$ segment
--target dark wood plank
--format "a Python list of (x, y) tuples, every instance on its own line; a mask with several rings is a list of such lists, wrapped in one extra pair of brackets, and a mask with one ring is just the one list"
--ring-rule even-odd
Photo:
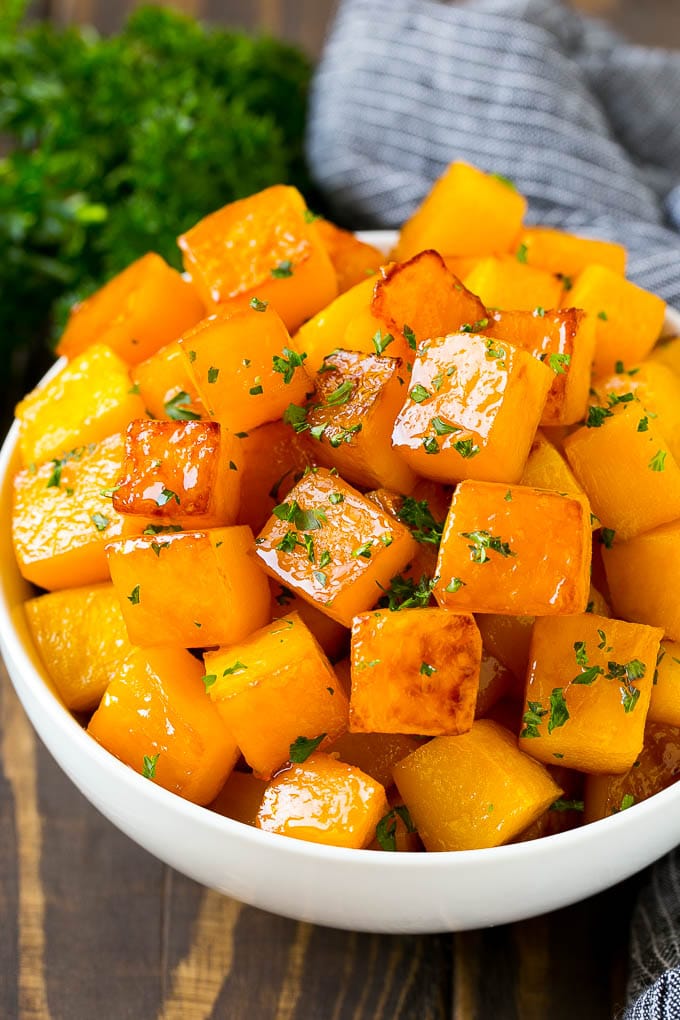
[(19, 966), (19, 857), (17, 852), (16, 801), (13, 788), (5, 767), (5, 763), (14, 750), (7, 738), (16, 704), (4, 667), (0, 661), (0, 929), (2, 933), (0, 940), (0, 1016), (19, 1016), (18, 976)]

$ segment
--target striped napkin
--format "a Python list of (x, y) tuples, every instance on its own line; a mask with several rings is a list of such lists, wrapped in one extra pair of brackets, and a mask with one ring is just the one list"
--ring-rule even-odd
[[(680, 54), (632, 46), (599, 23), (583, 18), (557, 0), (472, 0), (454, 5), (434, 0), (342, 0), (313, 84), (307, 148), (312, 172), (338, 220), (352, 227), (397, 227), (407, 218), (450, 162), (461, 159), (512, 178), (530, 202), (528, 220), (617, 241), (629, 248), (629, 276), (680, 308)], [(631, 935), (630, 1004), (624, 1020), (676, 1020), (680, 1015), (680, 861), (676, 851), (655, 867), (638, 903)]]

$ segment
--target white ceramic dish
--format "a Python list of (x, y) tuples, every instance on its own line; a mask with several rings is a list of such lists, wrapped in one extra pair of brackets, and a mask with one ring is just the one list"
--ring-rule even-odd
[[(252, 905), (297, 919), (349, 929), (386, 932), (430, 932), (468, 929), (509, 922), (557, 909), (608, 887), (638, 871), (680, 842), (680, 783), (627, 811), (589, 826), (536, 841), (485, 850), (434, 854), (395, 854), (324, 847), (265, 833), (203, 809), (172, 795), (120, 763), (87, 735), (53, 693), (28, 630), (21, 604), (31, 591), (15, 567), (10, 534), (12, 475), (18, 466), (16, 426), (12, 428), (0, 454), (0, 648), (17, 693), (41, 740), (86, 798), (121, 830), (161, 860), (199, 882)], [(391, 232), (363, 235), (387, 250), (395, 238)], [(668, 328), (680, 333), (680, 314), (669, 314)]]

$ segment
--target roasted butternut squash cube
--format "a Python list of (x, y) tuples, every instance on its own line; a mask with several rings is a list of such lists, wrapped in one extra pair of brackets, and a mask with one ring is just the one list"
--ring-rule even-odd
[(673, 521), (624, 542), (616, 541), (608, 547), (601, 548), (613, 608), (617, 616), (662, 628), (671, 640), (680, 641), (680, 601), (677, 595), (680, 582), (680, 521)]
[(334, 468), (349, 482), (366, 488), (385, 487), (407, 494), (413, 489), (416, 479), (410, 468), (391, 444), (391, 434), (397, 414), (402, 404), (408, 376), (400, 359), (347, 351), (337, 351), (325, 359), (323, 372), (317, 376), (315, 392), (305, 420), (309, 433), (316, 441), (313, 450), (315, 460), (329, 468)]
[[(305, 366), (310, 373), (316, 373), (321, 367), (326, 356), (337, 349), (358, 350), (367, 353), (375, 353), (374, 336), (379, 333), (379, 346), (383, 343), (383, 334), (387, 335), (386, 324), (371, 313), (371, 304), (378, 275), (365, 279), (340, 295), (301, 326), (294, 336), (293, 343), (297, 351), (306, 355)], [(357, 323), (350, 338), (348, 334), (349, 326)]]
[(526, 259), (527, 264), (564, 277), (572, 278), (591, 265), (605, 266), (623, 277), (625, 273), (626, 263), (626, 250), (624, 246), (611, 242), (586, 238), (545, 226), (524, 227), (520, 236), (519, 247)]
[(600, 406), (607, 408), (612, 404), (629, 398), (628, 394), (633, 394), (648, 413), (647, 420), (638, 419), (638, 425), (642, 431), (647, 431), (651, 420), (654, 430), (662, 437), (675, 460), (680, 459), (680, 380), (669, 367), (646, 359), (639, 365), (627, 370), (623, 364), (617, 364), (617, 371), (613, 375), (597, 379), (593, 384), (594, 394)]
[(477, 720), (466, 734), (436, 737), (397, 764), (393, 771), (395, 781), (427, 850), (436, 851), (479, 849), (507, 843), (534, 821), (560, 796), (561, 791), (546, 769), (517, 748), (515, 736), (491, 720)]
[(267, 787), (257, 818), (257, 828), (314, 843), (354, 849), (364, 848), (373, 841), (378, 823), (388, 810), (384, 788), (368, 775), (325, 754), (316, 752), (302, 764), (294, 764), (279, 774)]
[(301, 404), (313, 389), (313, 384), (303, 367), (303, 359), (292, 347), (286, 327), (271, 307), (261, 304), (227, 315), (207, 318), (193, 331), (181, 338), (180, 343), (196, 388), (210, 416), (232, 432), (247, 431), (280, 418), (289, 403)]
[(571, 290), (566, 295), (569, 306), (585, 310), (595, 321), (596, 339), (594, 369), (597, 376), (613, 372), (617, 361), (634, 366), (648, 354), (661, 334), (665, 316), (665, 302), (657, 296), (635, 285), (610, 268), (598, 265), (591, 265), (578, 275)]
[(237, 433), (238, 451), (235, 460), (239, 467), (240, 483), (240, 506), (237, 523), (248, 524), (255, 533), (261, 529), (271, 514), (274, 507), (285, 498), (290, 490), (300, 479), (307, 468), (315, 464), (313, 443), (307, 442), (305, 433), (294, 433), (285, 422), (279, 421), (266, 424), (250, 431)]
[(253, 554), (253, 535), (248, 527), (236, 526), (205, 531), (147, 534), (110, 543), (107, 547), (108, 561), (112, 579), (119, 596), (129, 635), (134, 644), (141, 646), (166, 645), (186, 648), (225, 644), (241, 640), (268, 620), (270, 599), (268, 583)]
[(244, 640), (205, 654), (206, 685), (211, 699), (251, 768), (262, 778), (268, 778), (281, 766), (296, 756), (295, 744), (310, 742), (314, 748), (331, 744), (347, 728), (348, 702), (345, 693), (325, 655), (310, 631), (295, 612), (263, 627)]
[(473, 269), (486, 257), (485, 255), (469, 256), (454, 256), (443, 253), (443, 258), (448, 269), (461, 281), (466, 278)]
[(680, 642), (675, 642), (665, 639), (661, 643), (658, 655), (648, 715), (648, 722), (667, 724), (671, 726), (680, 726)]
[(205, 805), (213, 800), (236, 763), (238, 750), (214, 707), (206, 696), (201, 677), (201, 664), (184, 649), (159, 649), (134, 650), (125, 661), (108, 687), (97, 710), (90, 721), (88, 731), (101, 745), (133, 769), (164, 788), (198, 804)]
[(479, 681), (475, 710), (475, 718), (484, 717), (502, 699), (513, 694), (516, 688), (517, 684), (514, 674), (483, 646), (482, 652)]
[(591, 408), (586, 425), (566, 438), (564, 448), (570, 467), (589, 498), (592, 510), (603, 526), (616, 532), (618, 539), (625, 540), (680, 516), (680, 466), (676, 463), (656, 425), (639, 402), (633, 400), (610, 408)]
[(585, 492), (571, 470), (566, 460), (540, 429), (536, 434), (520, 481), (520, 485), (534, 488), (549, 489), (559, 492), (585, 497)]
[(245, 198), (238, 200), (207, 216), (178, 239), (185, 266), (207, 307), (217, 309), (229, 304), (247, 304), (252, 297), (271, 303), (292, 332), (337, 295), (336, 274), (325, 247), (317, 232), (315, 224), (307, 221), (304, 199), (295, 188), (277, 185)]
[(496, 614), (478, 614), (476, 621), (482, 637), (484, 650), (494, 657), (514, 675), (516, 681), (521, 682), (521, 692), (515, 684), (512, 691), (522, 695), (528, 665), (532, 631), (535, 616), (512, 616)]
[(485, 334), (513, 344), (527, 351), (547, 365), (554, 373), (541, 420), (543, 426), (554, 426), (573, 423), (583, 419), (588, 401), (595, 340), (593, 321), (584, 312), (574, 309), (547, 311), (540, 307), (530, 311), (497, 311), (489, 314), (489, 320), (484, 329)]
[(341, 294), (376, 273), (385, 260), (385, 256), (376, 248), (362, 241), (354, 234), (339, 227), (330, 221), (319, 218), (315, 223), (317, 233), (329, 256), (337, 277), (338, 294)]
[(518, 255), (488, 257), (479, 262), (466, 277), (464, 281), (466, 287), (480, 298), (487, 308), (534, 310), (537, 306), (550, 309), (556, 308), (561, 304), (562, 292), (562, 282), (553, 274), (526, 264), (520, 260)]
[(350, 635), (348, 629), (340, 624), (281, 584), (271, 580), (270, 585), (272, 592), (271, 616), (273, 621), (296, 612), (308, 628), (327, 656), (333, 661), (344, 655), (349, 645)]
[(215, 799), (209, 806), (210, 810), (214, 811), (224, 816), (248, 825), (255, 826), (257, 815), (267, 783), (251, 773), (237, 771), (233, 771), (228, 778), (224, 786)]
[(587, 500), (579, 496), (517, 486), (508, 487), (494, 483), (466, 481), (454, 493), (440, 548), (433, 590), (439, 605), (455, 611), (519, 615), (560, 615), (586, 610), (590, 585), (591, 539), (590, 512)]
[(97, 344), (75, 358), (50, 379), (40, 384), (17, 405), (16, 416), (19, 423), (19, 443), (24, 465), (39, 464), (52, 458), (58, 458), (76, 447), (98, 442), (110, 435), (122, 431), (132, 419), (144, 416), (144, 407), (139, 397), (133, 390), (125, 363), (107, 347)]
[(452, 735), (468, 731), (473, 724), (480, 671), (482, 648), (480, 635), (472, 615), (450, 613), (446, 610), (425, 608), (399, 611), (379, 610), (355, 616), (352, 627), (350, 726), (351, 732), (386, 733), (409, 733), (427, 735)]
[(553, 377), (549, 369), (523, 350), (479, 335), (460, 333), (422, 343), (415, 358), (411, 382), (392, 434), (393, 445), (412, 468), (422, 476), (449, 483), (471, 478), (516, 482), (521, 476)]
[(50, 678), (66, 707), (72, 711), (89, 711), (96, 707), (121, 663), (132, 650), (116, 592), (110, 583), (98, 586), (77, 588), (45, 594), (28, 600), (24, 606), (30, 630)]
[(239, 503), (240, 475), (237, 463), (239, 441), (216, 422), (190, 421), (154, 421), (139, 419), (130, 423), (126, 432), (125, 451), (121, 479), (113, 494), (113, 508), (122, 514), (144, 517), (162, 524), (181, 522), (193, 529), (232, 524), (235, 520)]
[(680, 375), (680, 337), (676, 336), (663, 337), (652, 350), (648, 356), (648, 360), (666, 366), (677, 375)]
[(112, 508), (111, 496), (120, 476), (124, 449), (123, 436), (115, 435), (97, 444), (78, 448), (53, 461), (35, 468), (21, 470), (14, 479), (12, 538), (19, 568), (25, 578), (38, 586), (49, 590), (93, 584), (110, 580), (104, 545), (107, 541), (142, 530), (143, 523), (128, 522)]
[(395, 258), (402, 261), (421, 251), (432, 248), (447, 255), (482, 255), (510, 250), (519, 233), (526, 208), (526, 201), (510, 183), (492, 174), (487, 174), (463, 162), (454, 162), (448, 168), (403, 227), (394, 254)]
[(389, 516), (337, 476), (322, 468), (311, 470), (289, 493), (287, 501), (279, 506), (256, 541), (257, 553), (269, 574), (345, 627), (350, 627), (354, 616), (373, 607), (394, 576), (410, 562), (416, 552), (416, 544), (407, 528)]
[(590, 823), (627, 809), (670, 786), (680, 778), (680, 731), (676, 727), (656, 722), (648, 722), (645, 732), (644, 746), (630, 770), (621, 775), (589, 775), (586, 780), (584, 795), (585, 805), (584, 822)]
[(396, 764), (423, 744), (424, 740), (410, 735), (386, 733), (348, 732), (344, 734), (330, 746), (327, 752), (346, 764), (354, 766), (370, 776), (387, 789), (393, 784), (392, 769)]
[(184, 355), (178, 341), (174, 341), (158, 351), (145, 361), (131, 368), (130, 376), (138, 392), (149, 415), (157, 419), (188, 420), (197, 420), (209, 416), (197, 392)]
[(74, 306), (56, 352), (71, 359), (96, 343), (106, 345), (128, 364), (136, 364), (146, 359), (159, 349), (177, 338), (202, 319), (205, 313), (203, 304), (195, 288), (157, 254), (149, 253), (131, 264), (90, 297)]
[(662, 630), (588, 614), (537, 619), (534, 625), (526, 687), (525, 710), (520, 737), (520, 748), (546, 764), (556, 763), (585, 772), (621, 773), (631, 767), (641, 749)]

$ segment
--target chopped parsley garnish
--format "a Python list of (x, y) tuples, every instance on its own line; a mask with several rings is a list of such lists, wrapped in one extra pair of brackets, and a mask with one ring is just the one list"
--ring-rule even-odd
[(432, 589), (436, 580), (423, 573), (417, 583), (411, 578), (406, 578), (399, 574), (392, 578), (389, 589), (384, 590), (385, 594), (379, 601), (378, 605), (383, 608), (387, 608), (391, 611), (397, 611), (401, 609), (420, 607), (424, 608), (430, 604)]
[(424, 437), (422, 441), (423, 448), (427, 454), (438, 454), (440, 450), (437, 440), (433, 437)]
[(160, 525), (148, 524), (142, 532), (143, 535), (155, 535), (181, 532), (182, 528), (181, 525)]
[(504, 557), (513, 557), (518, 555), (510, 549), (509, 543), (503, 541), (499, 536), (494, 536), (484, 529), (471, 532), (460, 533), (461, 537), (469, 539), (473, 543), (468, 546), (471, 561), (478, 564), (482, 564), (490, 561), (489, 551), (493, 551)]
[(299, 433), (308, 429), (307, 416), (308, 410), (306, 407), (290, 403), (283, 414), (283, 422), (293, 427), (294, 431)]
[(512, 501), (512, 492), (509, 488), (504, 496), (504, 501)]
[(169, 502), (174, 499), (178, 506), (180, 504), (180, 499), (177, 493), (167, 488), (163, 488), (160, 494), (155, 499), (156, 504), (160, 507), (164, 506)]
[(431, 424), (436, 434), (440, 436), (444, 436), (459, 432), (461, 429), (444, 421), (438, 416), (431, 419)]
[(516, 257), (517, 261), (521, 263), (526, 264), (528, 260), (528, 247), (526, 243), (522, 243), (517, 250)]
[(319, 562), (319, 566), (322, 570), (332, 562), (332, 558), (329, 550), (327, 549), (322, 552)]
[(152, 756), (143, 755), (143, 761), (142, 776), (147, 779), (151, 779), (155, 778), (156, 768), (159, 758), (159, 754), (156, 754)]
[(665, 468), (665, 462), (667, 454), (667, 451), (659, 450), (650, 461), (648, 465), (649, 469), (655, 472), (662, 472)]
[(412, 497), (405, 497), (397, 515), (399, 520), (410, 528), (413, 538), (420, 543), (438, 545), (440, 544), (443, 530), (444, 522), (438, 522), (433, 516), (426, 500), (417, 501)]
[(537, 306), (534, 311), (534, 316), (539, 317), (544, 317), (545, 315), (545, 309), (541, 306)]
[(295, 369), (302, 366), (307, 357), (306, 353), (301, 354), (284, 346), (282, 355), (274, 355), (272, 359), (274, 371), (283, 375), (285, 385), (288, 384), (293, 380)]
[(549, 810), (559, 812), (573, 811), (582, 812), (584, 811), (584, 801), (578, 800), (558, 799), (550, 806)]
[[(351, 443), (352, 437), (362, 431), (362, 424), (360, 422), (350, 427), (344, 427), (335, 435), (329, 439), (329, 443), (332, 448), (338, 448), (342, 443), (349, 444)], [(314, 430), (312, 430), (312, 435), (314, 434)]]
[(173, 397), (164, 403), (164, 409), (167, 416), (174, 420), (199, 420), (201, 416), (190, 409), (191, 398), (189, 394), (184, 391), (180, 391)]
[(326, 587), (328, 582), (327, 574), (325, 572), (318, 570), (320, 571), (314, 571), (313, 574), (314, 579), (318, 582), (321, 587)]
[(587, 428), (598, 428), (602, 426), (607, 418), (612, 417), (612, 411), (608, 408), (593, 405), (588, 408), (588, 413), (585, 424)]
[(222, 677), (227, 676), (247, 670), (247, 665), (243, 664), (241, 661), (237, 660), (232, 666), (228, 667), (223, 670)]
[(415, 834), (416, 830), (407, 807), (403, 805), (396, 805), (376, 824), (376, 840), (383, 851), (396, 852), (396, 832), (398, 820), (402, 822), (407, 832)]
[(603, 321), (608, 321), (608, 316), (606, 312), (607, 311), (601, 310), (597, 313), (598, 320), (599, 319)]
[(629, 793), (623, 795), (620, 806), (619, 811), (623, 811), (631, 807), (635, 804), (635, 797)]
[(298, 536), (297, 532), (293, 530), (290, 530), (275, 544), (274, 549), (285, 552), (292, 552), (296, 549), (298, 542)]
[(254, 384), (249, 390), (249, 394), (252, 396), (260, 395), (263, 394), (263, 389), (261, 377), (259, 375), (254, 378)]
[(204, 685), (206, 692), (214, 685), (217, 680), (217, 674), (206, 674), (201, 678)]
[(614, 529), (602, 527), (599, 532), (599, 542), (609, 549), (612, 547), (616, 533)]
[(140, 586), (138, 583), (132, 590), (129, 596), (127, 596), (128, 600), (133, 605), (138, 605), (140, 601)]
[(547, 728), (550, 735), (555, 728), (563, 726), (570, 717), (564, 696), (563, 688), (554, 688), (550, 696), (550, 714)]
[(495, 342), (493, 339), (489, 339), (485, 343), (487, 356), (498, 361), (499, 365), (504, 368), (505, 364), (505, 359), (507, 356), (507, 352), (504, 347), (495, 346)]
[(457, 577), (453, 577), (445, 588), (444, 590), (448, 593), (455, 593), (459, 591), (461, 587), (465, 586), (466, 582), (461, 579)]
[(566, 353), (557, 353), (545, 354), (541, 356), (541, 361), (547, 362), (549, 368), (556, 374), (565, 374), (566, 370), (566, 367), (569, 367), (571, 359), (571, 355)]
[(393, 334), (388, 333), (383, 336), (383, 335), (380, 329), (378, 329), (371, 341), (377, 355), (381, 355), (385, 350), (394, 340)]
[(471, 439), (459, 440), (453, 444), (453, 448), (465, 459), (469, 459), (480, 453), (480, 449)]
[(308, 534), (302, 534), (302, 542), (306, 550), (309, 562), (314, 564), (315, 560), (315, 554), (314, 541), (312, 536)]
[(252, 309), (258, 312), (265, 312), (268, 306), (269, 302), (265, 300), (261, 300), (254, 296), (249, 303)]
[(459, 332), (464, 333), (476, 333), (484, 329), (489, 325), (489, 318), (482, 318), (472, 323), (464, 323), (459, 328)]
[(344, 495), (339, 492), (330, 493), (328, 499), (331, 504), (336, 505), (344, 501)]
[(351, 398), (354, 386), (350, 380), (346, 380), (325, 398), (325, 402), (326, 406), (340, 406), (346, 404)]
[(372, 547), (374, 542), (371, 538), (353, 550), (351, 554), (352, 558), (358, 558), (360, 557), (370, 559), (372, 555)]
[(207, 379), (209, 384), (213, 384), (218, 380), (220, 370), (216, 367), (212, 366), (208, 370)]
[(288, 259), (280, 261), (275, 267), (270, 270), (270, 275), (274, 278), (290, 278), (293, 274), (293, 263)]
[(323, 510), (317, 508), (310, 510), (303, 510), (295, 500), (289, 503), (283, 503), (273, 508), (272, 512), (278, 519), (292, 523), (299, 531), (308, 531), (320, 529), (327, 521), (327, 517)]
[(405, 324), (402, 331), (408, 345), (411, 349), (415, 351), (417, 347), (417, 343), (415, 333), (409, 326)]
[(91, 519), (97, 530), (100, 531), (106, 530), (110, 523), (109, 518), (102, 514), (98, 512), (91, 515)]
[(430, 677), (437, 671), (436, 667), (435, 667), (430, 664), (423, 661), (421, 665), (419, 670), (420, 674)]
[(523, 715), (522, 720), (524, 727), (520, 734), (520, 738), (535, 738), (540, 737), (539, 727), (541, 724), (544, 716), (548, 713), (547, 709), (543, 708), (540, 702), (528, 701), (528, 709)]
[(409, 395), (412, 400), (417, 403), (421, 403), (432, 396), (432, 395), (425, 387), (420, 384), (416, 384), (410, 392)]
[(637, 428), (637, 432), (644, 432), (648, 431), (648, 416), (643, 416), (638, 422)]
[(305, 736), (298, 736), (294, 742), (290, 745), (289, 754), (289, 760), (293, 763), (301, 764), (305, 762), (308, 758), (320, 745), (328, 734), (323, 733), (314, 738), (308, 738)]

